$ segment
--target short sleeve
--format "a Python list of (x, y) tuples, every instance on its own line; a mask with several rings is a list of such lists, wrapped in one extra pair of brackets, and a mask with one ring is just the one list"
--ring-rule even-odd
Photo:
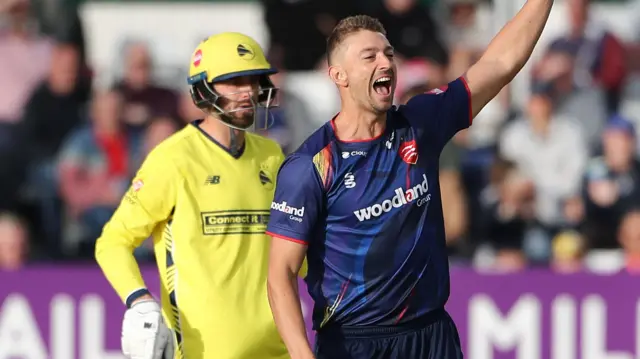
[(419, 142), (437, 145), (437, 150), (441, 151), (448, 141), (459, 131), (468, 128), (472, 122), (471, 94), (465, 79), (461, 77), (442, 87), (413, 97), (408, 102), (402, 109), (412, 126), (422, 129), (423, 137)]
[(324, 205), (324, 194), (319, 175), (311, 157), (302, 156), (298, 154), (291, 154), (284, 162), (279, 171), (274, 198), (271, 207), (270, 219), (266, 233), (271, 236), (303, 244), (308, 244), (312, 238), (318, 221), (318, 217), (323, 213)]

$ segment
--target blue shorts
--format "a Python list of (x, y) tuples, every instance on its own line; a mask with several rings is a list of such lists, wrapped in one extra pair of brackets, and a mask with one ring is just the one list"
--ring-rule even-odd
[(315, 353), (317, 359), (463, 359), (459, 336), (455, 324), (446, 311), (440, 310), (409, 324), (395, 327), (357, 327), (324, 328), (317, 333)]

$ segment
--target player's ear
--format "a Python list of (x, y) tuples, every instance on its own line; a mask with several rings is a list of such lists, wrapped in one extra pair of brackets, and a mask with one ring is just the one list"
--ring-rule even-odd
[(346, 73), (342, 67), (340, 66), (330, 66), (328, 70), (329, 70), (329, 75), (332, 81), (337, 85), (341, 87), (346, 87), (348, 83)]

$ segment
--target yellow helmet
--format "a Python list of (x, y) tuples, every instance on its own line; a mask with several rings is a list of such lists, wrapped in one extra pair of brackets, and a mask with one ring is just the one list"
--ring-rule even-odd
[[(231, 111), (222, 109), (217, 102), (223, 94), (219, 94), (214, 91), (212, 84), (242, 76), (258, 76), (260, 86), (258, 99), (254, 106), (254, 113), (256, 113), (259, 107), (269, 108), (274, 106), (274, 100), (277, 91), (268, 76), (278, 72), (267, 60), (261, 47), (255, 40), (244, 34), (233, 32), (225, 32), (210, 37), (200, 43), (193, 53), (189, 70), (188, 83), (191, 87), (191, 94), (195, 105), (204, 110), (214, 110), (228, 126), (235, 127), (228, 115)], [(247, 127), (237, 129), (247, 129)]]

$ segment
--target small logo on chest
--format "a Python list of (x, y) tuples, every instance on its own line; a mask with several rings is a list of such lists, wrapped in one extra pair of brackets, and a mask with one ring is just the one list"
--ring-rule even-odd
[(259, 172), (259, 179), (261, 183), (266, 190), (271, 190), (274, 188), (274, 184), (273, 177), (271, 173), (268, 169), (266, 165), (261, 165), (261, 169)]
[(400, 146), (398, 152), (403, 161), (409, 164), (416, 164), (418, 159), (417, 145), (415, 139), (410, 141), (404, 142)]
[(342, 158), (346, 159), (350, 157), (360, 156), (365, 157), (367, 156), (367, 151), (343, 151), (342, 154)]
[(349, 172), (345, 174), (344, 179), (344, 184), (346, 188), (353, 188), (356, 186), (355, 177), (352, 172)]
[(206, 179), (204, 184), (207, 185), (212, 185), (219, 184), (220, 182), (220, 176), (208, 176)]

